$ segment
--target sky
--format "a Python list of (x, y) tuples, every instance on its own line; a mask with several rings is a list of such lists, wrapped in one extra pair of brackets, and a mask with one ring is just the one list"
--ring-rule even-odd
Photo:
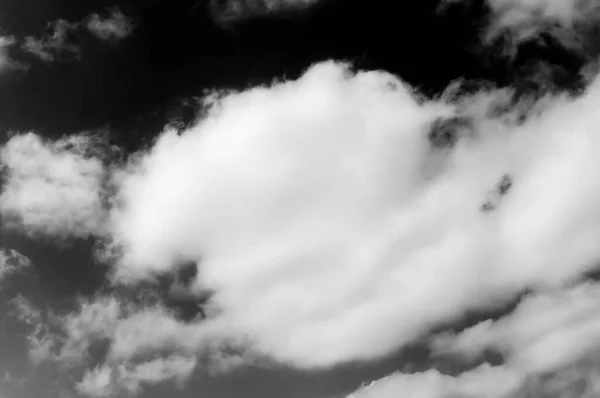
[(600, 395), (600, 176), (599, 58), (600, 0), (446, 0), (411, 2), (343, 0), (123, 0), (57, 1), (5, 0), (0, 3), (0, 398), (162, 398), (457, 398), (594, 397)]

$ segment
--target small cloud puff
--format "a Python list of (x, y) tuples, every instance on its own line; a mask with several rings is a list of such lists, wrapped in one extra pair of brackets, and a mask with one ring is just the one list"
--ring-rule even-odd
[(87, 20), (86, 27), (91, 33), (100, 39), (105, 40), (118, 41), (127, 37), (132, 33), (134, 27), (130, 18), (129, 18), (118, 9), (112, 9), (110, 15), (106, 17), (103, 17), (99, 14), (92, 14)]

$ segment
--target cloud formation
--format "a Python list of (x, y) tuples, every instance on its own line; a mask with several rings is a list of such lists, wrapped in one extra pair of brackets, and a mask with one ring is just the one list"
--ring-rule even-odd
[(0, 214), (4, 218), (3, 228), (18, 228), (31, 235), (40, 234), (62, 238), (69, 236), (86, 237), (93, 233), (98, 233), (103, 221), (104, 210), (103, 197), (103, 181), (106, 171), (102, 160), (94, 156), (95, 140), (91, 135), (70, 136), (54, 142), (42, 139), (37, 135), (29, 133), (14, 135), (0, 150), (0, 165), (7, 176), (0, 193)]
[[(568, 287), (596, 268), (600, 253), (596, 243), (600, 236), (598, 160), (594, 150), (598, 144), (596, 104), (600, 101), (600, 83), (594, 82), (580, 98), (549, 97), (532, 109), (523, 123), (511, 116), (518, 108), (501, 117), (490, 117), (490, 110), (506, 99), (505, 92), (485, 92), (449, 100), (425, 101), (400, 80), (383, 72), (351, 72), (346, 65), (328, 62), (313, 66), (300, 79), (218, 96), (207, 103), (208, 116), (183, 133), (167, 129), (149, 150), (133, 155), (125, 167), (107, 170), (101, 160), (86, 153), (89, 143), (79, 136), (49, 144), (32, 135), (15, 136), (4, 149), (10, 174), (5, 192), (26, 190), (32, 180), (48, 189), (48, 194), (23, 193), (35, 206), (18, 199), (1, 203), (17, 203), (22, 226), (54, 235), (109, 237), (104, 258), (114, 262), (114, 282), (132, 284), (174, 272), (191, 261), (199, 271), (190, 284), (177, 286), (193, 298), (209, 297), (204, 316), (185, 323), (160, 304), (136, 307), (112, 296), (82, 303), (77, 311), (57, 318), (32, 341), (40, 354), (32, 357), (88, 368), (78, 389), (98, 395), (137, 390), (144, 383), (190, 376), (198, 357), (208, 356), (213, 365), (243, 363), (255, 354), (302, 368), (330, 367), (349, 361), (379, 359), (427, 335), (434, 328), (460, 319), (470, 311), (497, 308), (527, 289), (535, 293), (505, 320), (485, 323), (467, 331), (473, 358), (485, 347), (498, 348), (507, 355), (506, 367), (473, 371), (478, 377), (494, 371), (507, 375), (506, 387), (524, 375), (535, 375), (579, 360), (597, 341), (593, 317), (595, 284)], [(479, 388), (471, 373), (454, 378), (431, 371), (424, 374), (394, 376), (378, 384), (433, 396), (454, 387), (459, 394)], [(102, 204), (104, 182), (110, 173), (115, 192), (108, 215)], [(232, 341), (245, 347), (240, 357), (222, 357), (222, 348)], [(100, 342), (109, 344), (103, 359), (91, 363), (87, 353)], [(437, 349), (459, 346), (463, 335), (438, 340)], [(445, 351), (463, 354), (458, 348)]]
[[(499, 308), (526, 291), (530, 292), (514, 312), (498, 320), (488, 320), (459, 333), (436, 336), (432, 348), (436, 354), (476, 362), (488, 348), (502, 353), (506, 363), (496, 366), (483, 365), (462, 374), (448, 375), (435, 371), (392, 375), (354, 393), (353, 398), (474, 396), (517, 396), (550, 372), (558, 379), (599, 347), (598, 284), (580, 281), (597, 269), (600, 258), (600, 181), (598, 171), (600, 80), (595, 79), (580, 97), (546, 96), (543, 101), (506, 106), (514, 92), (493, 90), (427, 101), (401, 80), (385, 72), (354, 72), (346, 65), (328, 61), (312, 67), (299, 79), (232, 93), (221, 93), (206, 100), (207, 116), (188, 129), (166, 129), (149, 149), (133, 155), (125, 167), (106, 166), (87, 136), (76, 136), (51, 143), (31, 134), (14, 136), (2, 150), (2, 163), (9, 175), (0, 199), (0, 209), (14, 225), (32, 234), (102, 238), (104, 259), (113, 265), (113, 282), (131, 286), (173, 273), (192, 262), (198, 271), (190, 283), (177, 283), (177, 292), (204, 307), (193, 320), (183, 321), (161, 303), (134, 305), (114, 295), (81, 302), (73, 313), (49, 316), (47, 322), (23, 305), (24, 321), (35, 327), (30, 337), (31, 359), (87, 369), (76, 389), (93, 397), (138, 393), (143, 385), (188, 378), (206, 357), (207, 369), (232, 366), (264, 357), (301, 368), (326, 368), (352, 361), (371, 361), (390, 355), (445, 325), (461, 320), (471, 312)], [(564, 17), (564, 25), (574, 20), (564, 8), (549, 2), (494, 2), (497, 15), (510, 15), (500, 26), (521, 29), (520, 21), (541, 14), (544, 19)], [(99, 345), (106, 348), (98, 357), (90, 354)], [(238, 355), (227, 355), (230, 347), (242, 348)]]
[[(138, 155), (126, 170), (116, 176), (119, 192), (110, 222), (115, 252), (122, 254), (116, 269), (117, 279), (146, 278), (173, 271), (185, 261), (198, 262), (199, 274), (192, 289), (215, 291), (210, 303), (218, 310), (214, 321), (250, 338), (256, 351), (301, 367), (330, 366), (352, 360), (366, 360), (385, 356), (418, 338), (437, 325), (459, 319), (469, 310), (497, 306), (526, 288), (561, 287), (596, 267), (600, 252), (596, 244), (600, 231), (596, 215), (600, 183), (594, 171), (598, 167), (594, 149), (600, 138), (593, 132), (599, 121), (594, 108), (600, 94), (596, 83), (577, 101), (560, 97), (550, 100), (542, 113), (519, 127), (485, 117), (477, 97), (455, 104), (422, 102), (397, 78), (381, 72), (350, 73), (343, 64), (325, 63), (313, 67), (299, 80), (230, 95), (219, 100), (202, 122), (180, 135), (167, 130), (148, 153)], [(462, 113), (469, 123), (448, 129), (460, 139), (432, 147), (431, 134), (441, 134), (434, 121)], [(495, 203), (492, 209), (484, 209), (490, 199)]]
[(150, 385), (170, 381), (181, 382), (190, 376), (196, 366), (196, 359), (193, 358), (174, 355), (164, 358), (159, 358), (137, 365), (132, 366), (120, 365), (115, 368), (105, 365), (94, 369), (85, 373), (83, 380), (77, 384), (77, 389), (86, 396), (97, 397), (106, 397), (125, 392), (131, 395), (139, 393), (143, 385)]

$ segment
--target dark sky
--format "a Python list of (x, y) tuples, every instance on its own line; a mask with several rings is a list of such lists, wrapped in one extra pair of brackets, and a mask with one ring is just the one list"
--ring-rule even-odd
[[(429, 94), (435, 94), (456, 78), (480, 78), (499, 81), (507, 77), (506, 60), (494, 59), (494, 51), (479, 49), (477, 43), (486, 21), (486, 10), (484, 6), (457, 7), (444, 14), (437, 12), (438, 1), (400, 3), (380, 0), (368, 2), (354, 0), (327, 1), (303, 12), (232, 22), (225, 26), (215, 23), (207, 3), (185, 0), (174, 2), (156, 0), (123, 2), (97, 1), (87, 2), (46, 0), (33, 6), (24, 1), (7, 1), (3, 3), (1, 16), (4, 30), (18, 37), (39, 34), (48, 22), (61, 18), (72, 21), (116, 4), (136, 21), (134, 34), (115, 45), (107, 45), (80, 34), (76, 39), (83, 43), (84, 51), (82, 59), (46, 64), (31, 58), (32, 67), (25, 73), (14, 74), (0, 80), (0, 117), (3, 129), (34, 130), (54, 135), (108, 126), (125, 136), (133, 131), (146, 135), (155, 133), (172, 113), (182, 113), (182, 99), (200, 95), (207, 89), (240, 88), (284, 77), (293, 78), (315, 62), (327, 59), (348, 60), (359, 68), (388, 70)], [(554, 61), (567, 64), (570, 60), (560, 54)], [(540, 45), (523, 51), (541, 52)], [(23, 54), (14, 54), (18, 58), (29, 59)]]
[[(436, 1), (422, 1), (418, 6), (386, 1), (372, 1), (366, 8), (363, 1), (331, 1), (292, 15), (255, 19), (222, 27), (216, 24), (206, 3), (186, 0), (174, 2), (152, 0), (116, 3), (135, 20), (137, 26), (133, 35), (114, 46), (78, 37), (86, 45), (80, 61), (57, 62), (47, 66), (31, 60), (33, 67), (26, 73), (17, 74), (3, 79), (0, 101), (0, 118), (5, 129), (34, 129), (54, 135), (109, 125), (126, 133), (132, 129), (150, 134), (163, 125), (166, 111), (178, 107), (182, 99), (202, 93), (204, 89), (231, 87), (239, 88), (281, 77), (295, 77), (314, 62), (331, 58), (351, 61), (364, 68), (383, 68), (424, 89), (439, 89), (458, 76), (478, 77), (491, 75), (480, 63), (477, 55), (467, 49), (474, 40), (477, 29), (476, 10), (458, 11), (445, 16), (435, 15)], [(115, 3), (110, 2), (46, 1), (34, 7), (23, 1), (8, 1), (3, 4), (2, 17), (4, 30), (16, 36), (39, 34), (47, 22), (60, 18), (75, 21)]]
[[(309, 9), (281, 14), (277, 13), (239, 20), (218, 22), (207, 1), (189, 0), (3, 0), (0, 4), (0, 30), (21, 42), (26, 36), (42, 36), (50, 23), (59, 19), (77, 21), (116, 6), (131, 19), (134, 29), (130, 35), (117, 42), (97, 40), (87, 31), (76, 32), (69, 40), (81, 47), (80, 58), (68, 57), (46, 62), (16, 46), (9, 48), (10, 58), (29, 67), (0, 74), (0, 130), (4, 141), (11, 131), (32, 131), (51, 138), (86, 130), (107, 129), (113, 142), (132, 150), (158, 134), (166, 123), (178, 118), (190, 123), (196, 112), (193, 106), (185, 106), (185, 101), (216, 89), (240, 89), (282, 78), (294, 79), (315, 62), (330, 59), (348, 61), (357, 68), (386, 70), (395, 74), (429, 96), (439, 95), (449, 83), (458, 78), (486, 80), (500, 85), (522, 79), (525, 87), (536, 64), (528, 60), (551, 59), (555, 74), (548, 78), (557, 84), (574, 79), (575, 73), (561, 75), (561, 65), (573, 72), (583, 61), (579, 54), (551, 50), (537, 42), (523, 45), (512, 59), (502, 56), (492, 47), (481, 47), (479, 40), (489, 17), (487, 9), (479, 1), (440, 14), (437, 1), (343, 0), (325, 0)], [(243, 369), (221, 376), (197, 375), (185, 387), (161, 386), (143, 393), (143, 397), (272, 398), (326, 398), (353, 391), (364, 382), (379, 378), (409, 365), (418, 370), (427, 361), (425, 349), (417, 347), (377, 363), (344, 366), (329, 371), (309, 373), (284, 369)], [(27, 291), (37, 305), (69, 308), (75, 295), (89, 296), (106, 285), (104, 268), (91, 259), (92, 243), (79, 241), (66, 243), (64, 247), (13, 233), (2, 232), (0, 246), (9, 247), (27, 255), (35, 266), (37, 276), (23, 277), (2, 292), (6, 303), (18, 290)], [(25, 342), (19, 324), (11, 325), (5, 335), (0, 335), (0, 366), (19, 377), (29, 377), (30, 381), (19, 387), (10, 387), (10, 398), (59, 397), (62, 387), (53, 384), (57, 369), (31, 369), (24, 358)], [(8, 319), (9, 305), (1, 303), (0, 314)]]

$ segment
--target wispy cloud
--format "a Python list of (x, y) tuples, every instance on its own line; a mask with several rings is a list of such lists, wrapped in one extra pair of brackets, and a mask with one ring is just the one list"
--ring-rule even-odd
[[(595, 0), (486, 0), (491, 12), (489, 25), (482, 38), (484, 43), (489, 44), (494, 42), (498, 39), (502, 39), (508, 55), (514, 54), (518, 45), (525, 41), (532, 40), (539, 40), (543, 33), (547, 37), (552, 37), (564, 47), (579, 52), (583, 55), (592, 56), (597, 55), (597, 48), (594, 44), (598, 38), (594, 29), (600, 19), (600, 4)], [(444, 0), (440, 3), (443, 9), (457, 5), (470, 6), (470, 0)], [(596, 54), (588, 54), (589, 50)]]
[(77, 390), (88, 396), (95, 397), (109, 397), (119, 393), (136, 394), (140, 392), (142, 386), (155, 384), (167, 381), (179, 381), (188, 378), (195, 368), (198, 361), (193, 357), (186, 357), (175, 355), (164, 358), (159, 358), (136, 365), (119, 365), (115, 367), (104, 365), (93, 369), (85, 373), (81, 382), (77, 384)]
[(22, 45), (23, 50), (30, 53), (47, 62), (53, 61), (58, 57), (78, 57), (80, 53), (80, 48), (76, 45), (69, 42), (69, 36), (71, 31), (77, 28), (78, 23), (70, 23), (65, 20), (59, 19), (48, 24), (49, 33), (40, 37), (28, 36)]
[(46, 317), (52, 317), (52, 314), (44, 314), (41, 310), (37, 308), (23, 295), (20, 295), (11, 301), (16, 311), (17, 318), (26, 325), (29, 329), (26, 334), (29, 349), (28, 353), (30, 358), (33, 363), (38, 364), (44, 362), (55, 348), (55, 342), (50, 332), (48, 324), (45, 320)]
[[(115, 296), (101, 296), (91, 300), (81, 300), (77, 309), (66, 314), (48, 313), (43, 320), (42, 312), (21, 296), (15, 302), (19, 318), (31, 328), (28, 337), (30, 358), (35, 364), (54, 363), (65, 369), (83, 369), (83, 376), (76, 386), (79, 391), (90, 396), (113, 396), (126, 392), (130, 395), (140, 393), (142, 386), (170, 381), (181, 382), (191, 375), (201, 357), (209, 359), (207, 370), (222, 371), (230, 366), (242, 363), (234, 356), (228, 356), (218, 350), (225, 336), (209, 332), (210, 328), (199, 324), (188, 324), (175, 318), (172, 313), (160, 305), (136, 305), (119, 299)], [(91, 350), (104, 342), (107, 351), (98, 356), (91, 355)]]
[(305, 9), (319, 2), (328, 1), (330, 0), (227, 0), (223, 1), (215, 0), (210, 0), (210, 10), (215, 20), (219, 23), (226, 25), (237, 21), (249, 19), (266, 15), (271, 15), (271, 16), (290, 11), (295, 11)]
[(10, 47), (14, 46), (17, 42), (15, 38), (11, 36), (0, 36), (0, 74), (12, 69), (25, 67), (12, 59), (9, 55), (9, 51)]
[[(122, 361), (169, 346), (193, 356), (222, 339), (244, 337), (248, 351), (301, 367), (326, 367), (350, 361), (381, 358), (425, 336), (432, 328), (460, 318), (473, 309), (496, 308), (526, 289), (562, 288), (595, 268), (600, 254), (597, 244), (600, 226), (595, 216), (600, 194), (596, 148), (600, 84), (593, 84), (581, 98), (552, 97), (523, 123), (515, 125), (512, 118), (489, 118), (489, 108), (506, 99), (503, 92), (463, 97), (459, 102), (421, 102), (403, 82), (383, 72), (350, 73), (346, 66), (329, 62), (314, 66), (299, 80), (222, 96), (213, 103), (206, 118), (181, 134), (167, 129), (149, 151), (134, 155), (127, 166), (111, 174), (116, 193), (107, 223), (85, 223), (84, 232), (110, 236), (116, 281), (129, 283), (174, 271), (185, 261), (195, 262), (201, 271), (189, 289), (192, 295), (212, 290), (210, 318), (185, 324), (159, 306), (130, 312), (114, 311), (110, 322), (64, 322), (62, 354), (86, 350), (73, 336), (92, 341), (102, 336), (112, 341), (107, 358)], [(82, 209), (74, 214), (99, 214), (97, 178), (102, 172), (101, 164), (69, 152), (65, 159), (91, 167), (93, 200), (63, 201), (62, 206)], [(71, 230), (71, 223), (52, 222), (54, 233)], [(73, 319), (92, 319), (83, 307)]]
[(30, 36), (26, 37), (22, 45), (23, 50), (36, 56), (43, 61), (50, 62), (59, 57), (67, 59), (80, 57), (82, 50), (79, 45), (73, 43), (71, 37), (80, 33), (81, 31), (86, 30), (100, 40), (105, 40), (117, 42), (129, 36), (134, 31), (134, 26), (130, 18), (117, 8), (112, 8), (109, 15), (104, 18), (101, 14), (95, 13), (79, 21), (71, 22), (61, 19), (48, 23), (48, 32), (40, 36)]
[[(477, 104), (453, 150), (431, 148), (427, 136), (438, 120), (458, 111), (446, 103), (419, 103), (404, 84), (387, 74), (376, 72), (352, 74), (339, 64), (327, 63), (313, 67), (301, 80), (224, 97), (205, 120), (182, 134), (166, 131), (151, 150), (120, 177), (119, 206), (112, 211), (111, 231), (123, 257), (118, 263), (117, 275), (146, 277), (175, 269), (181, 261), (197, 261), (202, 271), (196, 285), (216, 291), (213, 301), (231, 328), (251, 337), (259, 351), (299, 366), (328, 366), (351, 360), (375, 358), (386, 355), (426, 333), (433, 325), (459, 318), (469, 309), (494, 305), (530, 286), (559, 286), (594, 268), (600, 252), (594, 243), (600, 228), (593, 220), (600, 182), (595, 176), (594, 144), (599, 138), (589, 130), (598, 122), (594, 106), (599, 95), (595, 86), (580, 100), (555, 99), (541, 117), (517, 127), (483, 117)], [(493, 196), (494, 211), (481, 211)]]

